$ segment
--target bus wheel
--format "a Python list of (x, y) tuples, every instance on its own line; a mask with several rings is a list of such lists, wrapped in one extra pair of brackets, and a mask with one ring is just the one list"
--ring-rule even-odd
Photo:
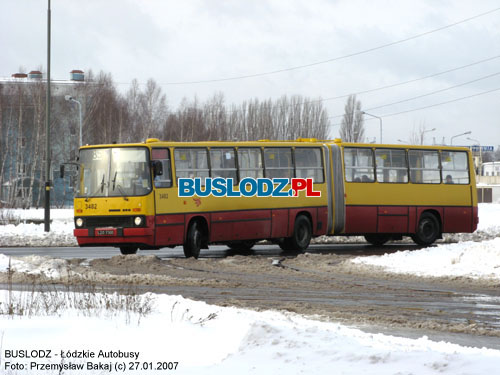
[(364, 236), (366, 241), (375, 246), (381, 246), (383, 245), (391, 239), (391, 235), (387, 234), (368, 234)]
[(249, 240), (246, 240), (242, 241), (236, 241), (230, 242), (226, 244), (230, 249), (235, 250), (244, 251), (248, 251), (252, 249), (256, 242), (257, 241)]
[(304, 251), (309, 246), (312, 235), (312, 226), (309, 218), (304, 215), (299, 215), (295, 221), (294, 230), (292, 236), (284, 239), (279, 245), (281, 249), (285, 250), (298, 251)]
[(202, 241), (203, 233), (200, 228), (200, 224), (195, 220), (190, 226), (188, 230), (186, 239), (183, 245), (184, 255), (185, 253), (186, 258), (194, 257), (196, 260), (199, 257), (200, 251), (202, 245)]
[(421, 216), (417, 229), (416, 233), (411, 236), (414, 242), (419, 245), (426, 246), (430, 245), (439, 237), (440, 233), (440, 225), (438, 220), (435, 215), (429, 212), (424, 212)]
[(120, 251), (122, 255), (129, 255), (136, 254), (138, 249), (137, 247), (131, 246), (123, 246), (125, 247), (120, 247)]

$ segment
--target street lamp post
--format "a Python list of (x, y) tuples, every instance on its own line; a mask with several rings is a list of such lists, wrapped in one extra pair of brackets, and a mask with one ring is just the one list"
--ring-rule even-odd
[(383, 143), (382, 138), (382, 118), (366, 112), (362, 111), (361, 110), (361, 114), (366, 115), (379, 119), (380, 123), (380, 143)]
[(65, 100), (68, 101), (77, 103), (79, 108), (79, 145), (81, 148), (82, 144), (82, 118), (81, 103), (77, 100), (73, 98), (73, 97), (69, 95), (65, 95)]
[(436, 128), (432, 128), (434, 129), (427, 130), (423, 130), (421, 134), (422, 138), (421, 139), (421, 143), (423, 146), (424, 141), (425, 133), (430, 132), (432, 132), (436, 130)]
[(451, 137), (450, 140), (450, 145), (453, 145), (453, 139), (460, 136), (471, 134), (471, 131), (467, 131), (467, 132), (462, 133)]
[(50, 190), (51, 186), (50, 165), (50, 127), (51, 91), (50, 89), (51, 79), (50, 75), (51, 71), (50, 59), (51, 55), (51, 2), (48, 0), (47, 17), (47, 71), (46, 94), (46, 135), (46, 154), (45, 177), (45, 191), (44, 214), (44, 232), (50, 232)]

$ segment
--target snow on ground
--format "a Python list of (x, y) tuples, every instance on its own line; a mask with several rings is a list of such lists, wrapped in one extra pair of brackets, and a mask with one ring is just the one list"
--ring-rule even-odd
[[(0, 211), (0, 218), (8, 218), (19, 222), (16, 224), (0, 225), (0, 246), (78, 246), (73, 233), (74, 226), (73, 221), (73, 209), (52, 209), (50, 214), (51, 218), (50, 232), (45, 232), (43, 223), (44, 213), (44, 209), (30, 209), (26, 210), (20, 209), (4, 209)], [(37, 220), (43, 224), (30, 222), (30, 221)]]
[(479, 222), (477, 230), (480, 231), (488, 231), (495, 232), (500, 235), (500, 204), (479, 204), (478, 207)]
[(41, 274), (53, 279), (57, 279), (67, 275), (68, 268), (68, 264), (66, 260), (47, 257), (34, 255), (18, 258), (5, 256), (7, 255), (0, 254), (0, 272), (7, 272), (8, 268), (16, 272), (32, 274)]
[(386, 254), (379, 256), (358, 257), (351, 260), (352, 263), (366, 265), (382, 267), (386, 272), (412, 274), (426, 277), (457, 276), (475, 278), (481, 278), (500, 279), (500, 237), (493, 240), (478, 242), (462, 242), (454, 244), (439, 245), (418, 250), (411, 250), (401, 251), (391, 254)]
[[(260, 313), (236, 308), (219, 307), (174, 296), (148, 294), (154, 301), (154, 311), (146, 317), (135, 315), (92, 316), (73, 309), (66, 309), (57, 316), (8, 317), (0, 315), (0, 331), (3, 359), (0, 363), (0, 372), (8, 374), (100, 374), (108, 371), (97, 370), (84, 362), (104, 365), (111, 364), (112, 373), (116, 373), (114, 365), (124, 363), (126, 367), (139, 365), (136, 371), (126, 370), (128, 374), (157, 374), (170, 372), (149, 370), (149, 366), (169, 366), (168, 362), (178, 362), (176, 374), (215, 374), (219, 375), (241, 373), (270, 374), (314, 374), (325, 373), (348, 374), (478, 374), (495, 373), (500, 365), (500, 350), (466, 347), (444, 342), (431, 341), (426, 336), (414, 339), (367, 333), (335, 323), (328, 323), (308, 319), (294, 314), (269, 311)], [(5, 357), (6, 350), (51, 350), (53, 359), (9, 359)], [(84, 370), (70, 371), (35, 371), (34, 367), (45, 363), (84, 364)], [(53, 354), (72, 352), (76, 350), (94, 354), (95, 358), (83, 359), (70, 358), (62, 360)], [(134, 358), (98, 358), (100, 351), (118, 356), (135, 351)], [(28, 370), (8, 372), (7, 363), (25, 364)]]

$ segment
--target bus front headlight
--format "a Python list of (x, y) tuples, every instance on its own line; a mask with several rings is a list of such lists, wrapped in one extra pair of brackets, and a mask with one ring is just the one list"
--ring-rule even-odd
[(82, 227), (84, 223), (83, 219), (81, 218), (77, 218), (75, 221), (77, 227)]
[(142, 217), (137, 216), (137, 217), (134, 218), (134, 223), (136, 226), (140, 226), (141, 225), (143, 221)]

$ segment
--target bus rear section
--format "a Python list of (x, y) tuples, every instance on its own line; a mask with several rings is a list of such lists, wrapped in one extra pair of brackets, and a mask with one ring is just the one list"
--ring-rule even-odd
[(345, 179), (345, 235), (363, 235), (367, 241), (375, 245), (381, 245), (390, 240), (410, 236), (418, 244), (424, 246), (430, 245), (444, 233), (470, 233), (476, 230), (478, 222), (477, 199), (475, 178), (471, 155), (467, 149), (461, 148), (418, 146), (396, 147), (398, 146), (343, 144), (343, 156)]

